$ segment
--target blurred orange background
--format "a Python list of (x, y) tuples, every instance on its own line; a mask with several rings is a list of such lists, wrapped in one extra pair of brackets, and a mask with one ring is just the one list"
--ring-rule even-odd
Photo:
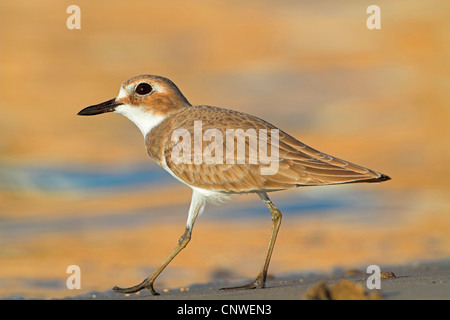
[[(273, 194), (272, 199), (285, 214), (269, 272), (274, 275), (304, 271), (328, 271), (338, 267), (397, 264), (450, 258), (449, 177), (450, 143), (450, 39), (449, 4), (444, 1), (376, 1), (381, 9), (381, 30), (369, 30), (366, 26), (368, 1), (135, 1), (2, 1), (0, 10), (0, 297), (48, 298), (70, 296), (94, 290), (104, 291), (115, 285), (126, 286), (140, 282), (165, 258), (183, 232), (191, 191), (170, 177), (146, 155), (141, 133), (129, 120), (114, 114), (86, 118), (75, 116), (80, 109), (116, 97), (121, 83), (134, 75), (149, 73), (164, 76), (174, 81), (192, 104), (207, 104), (240, 110), (265, 119), (318, 150), (390, 175), (393, 181), (380, 184), (312, 188)], [(253, 196), (243, 196), (219, 207), (209, 206), (195, 226), (191, 243), (163, 273), (154, 286), (158, 289), (214, 280), (224, 274), (250, 278), (256, 276), (264, 257), (271, 226), (268, 210)], [(82, 290), (66, 289), (66, 267), (79, 264), (82, 274)], [(73, 3), (81, 8), (81, 30), (68, 30), (66, 8)]]

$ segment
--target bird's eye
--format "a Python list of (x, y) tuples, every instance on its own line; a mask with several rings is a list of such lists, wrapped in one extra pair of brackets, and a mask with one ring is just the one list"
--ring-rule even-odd
[(152, 88), (150, 84), (143, 82), (136, 87), (135, 92), (140, 95), (144, 95), (149, 94), (152, 90)]

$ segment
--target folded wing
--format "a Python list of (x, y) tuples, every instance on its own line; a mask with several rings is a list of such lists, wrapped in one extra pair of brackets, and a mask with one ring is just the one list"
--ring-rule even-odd
[[(383, 174), (318, 151), (306, 145), (262, 119), (232, 110), (206, 106), (189, 107), (189, 117), (182, 112), (176, 117), (182, 117), (178, 127), (187, 130), (191, 137), (191, 161), (180, 163), (173, 162), (174, 148), (181, 141), (174, 141), (167, 143), (164, 152), (164, 156), (168, 167), (176, 176), (190, 185), (206, 189), (227, 192), (247, 192), (280, 190), (302, 186), (312, 186), (364, 182), (379, 182), (391, 179)], [(202, 133), (210, 129), (217, 134), (221, 133), (223, 146), (222, 153), (222, 161), (217, 161), (216, 153), (211, 153), (211, 141), (217, 142), (216, 137), (201, 140), (201, 148), (195, 148), (194, 129), (195, 121), (201, 121)], [(253, 144), (248, 134), (245, 140), (245, 153), (244, 157), (237, 152), (238, 140), (238, 134), (234, 140), (234, 158), (230, 158), (231, 149), (226, 138), (230, 130), (242, 129), (238, 132), (250, 133), (257, 132), (258, 136), (258, 145)], [(278, 146), (278, 158), (268, 163), (261, 163), (257, 149), (263, 143), (267, 144), (268, 154), (273, 155), (270, 151), (273, 146), (271, 142)], [(212, 163), (205, 161), (194, 164), (194, 150), (203, 152), (200, 156), (213, 155), (216, 161)], [(262, 169), (271, 167), (277, 169), (269, 174), (262, 174)], [(258, 155), (259, 161), (255, 161), (254, 154)], [(260, 135), (261, 130), (265, 130), (265, 135)], [(278, 140), (274, 134), (278, 132)]]

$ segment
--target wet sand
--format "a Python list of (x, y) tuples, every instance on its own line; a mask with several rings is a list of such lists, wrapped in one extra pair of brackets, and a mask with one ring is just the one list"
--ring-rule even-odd
[[(398, 284), (410, 286), (417, 275), (418, 286), (424, 281), (442, 281), (447, 279), (431, 276), (412, 267), (418, 262), (447, 260), (450, 249), (450, 218), (445, 209), (435, 210), (411, 209), (416, 206), (415, 199), (421, 203), (425, 199), (412, 195), (392, 193), (392, 197), (400, 199), (400, 203), (407, 202), (409, 206), (401, 207), (395, 201), (381, 211), (369, 201), (364, 192), (356, 193), (365, 208), (354, 202), (344, 208), (334, 205), (327, 209), (306, 209), (305, 204), (316, 203), (314, 192), (318, 192), (317, 199), (341, 198), (353, 193), (343, 186), (336, 195), (317, 189), (274, 195), (273, 200), (281, 205), (283, 220), (269, 269), (270, 279), (267, 286), (280, 297), (293, 298), (293, 292), (304, 292), (315, 281), (327, 279), (334, 271), (352, 269), (375, 264), (398, 275)], [(48, 299), (82, 295), (92, 291), (103, 292), (110, 298), (117, 298), (121, 296), (108, 295), (107, 290), (115, 285), (124, 287), (136, 284), (152, 273), (172, 249), (183, 231), (187, 204), (172, 207), (158, 206), (134, 213), (122, 211), (84, 215), (77, 217), (47, 217), (37, 221), (8, 224), (3, 223), (0, 284), (0, 298)], [(155, 282), (155, 289), (162, 292), (166, 288), (187, 287), (190, 293), (204, 294), (208, 291), (196, 292), (194, 284), (203, 283), (212, 288), (227, 286), (227, 282), (242, 283), (255, 276), (261, 266), (269, 238), (271, 226), (270, 217), (263, 205), (254, 197), (244, 198), (218, 206), (209, 206), (196, 224), (191, 242), (171, 263)], [(81, 270), (81, 290), (68, 290), (66, 268), (71, 265), (78, 265)], [(239, 295), (271, 295), (265, 291), (254, 290), (256, 293), (235, 293)], [(412, 268), (402, 272), (385, 266), (404, 266)], [(305, 206), (298, 214), (299, 207), (291, 207), (291, 199)], [(281, 286), (279, 280), (295, 284), (293, 288)], [(228, 293), (213, 293), (220, 297), (228, 297)], [(300, 276), (306, 283), (294, 283)], [(170, 295), (180, 290), (172, 289)], [(301, 274), (293, 278), (287, 275)], [(308, 277), (312, 273), (320, 276)], [(277, 292), (286, 289), (287, 293)], [(427, 198), (429, 204), (433, 198)]]
[[(133, 285), (149, 275), (170, 252), (184, 229), (191, 191), (173, 179), (173, 184), (160, 177), (164, 169), (153, 167), (144, 149), (140, 132), (132, 123), (115, 114), (83, 119), (75, 115), (82, 108), (114, 97), (121, 82), (135, 75), (145, 73), (161, 74), (176, 82), (192, 104), (209, 104), (240, 110), (268, 120), (307, 144), (327, 153), (390, 175), (393, 180), (381, 185), (359, 186), (354, 189), (342, 186), (273, 195), (272, 199), (283, 211), (283, 221), (269, 271), (272, 276), (267, 289), (233, 293), (217, 293), (217, 287), (243, 283), (255, 275), (261, 266), (272, 224), (264, 205), (244, 197), (238, 203), (208, 208), (196, 225), (191, 243), (158, 278), (155, 289), (174, 288), (157, 298), (279, 299), (299, 299), (317, 280), (338, 281), (339, 275), (330, 280), (331, 271), (371, 265), (390, 266), (398, 278), (383, 281), (382, 290), (386, 299), (448, 298), (448, 281), (439, 272), (449, 266), (440, 262), (450, 258), (450, 179), (449, 119), (448, 70), (449, 19), (445, 15), (450, 5), (442, 1), (378, 1), (382, 9), (382, 30), (367, 30), (366, 3), (326, 1), (310, 3), (273, 1), (236, 3), (228, 1), (180, 1), (82, 2), (82, 30), (67, 30), (67, 3), (51, 1), (4, 1), (0, 2), (1, 71), (0, 164), (0, 298), (47, 299), (71, 297), (86, 298), (95, 290), (97, 298), (141, 298), (147, 295), (120, 297), (108, 291), (110, 287)], [(79, 265), (82, 273), (82, 289), (76, 292), (66, 289), (67, 265)], [(431, 269), (414, 268), (419, 261), (433, 261)]]
[[(364, 268), (345, 270), (337, 270), (330, 274), (323, 274), (299, 273), (270, 278), (265, 289), (234, 291), (219, 291), (220, 288), (241, 284), (251, 279), (242, 279), (238, 281), (219, 281), (200, 284), (193, 284), (186, 287), (167, 289), (158, 296), (153, 296), (145, 290), (138, 294), (132, 294), (126, 295), (115, 293), (111, 290), (100, 292), (92, 292), (68, 298), (80, 300), (89, 299), (115, 299), (178, 300), (298, 300), (305, 299), (305, 295), (314, 285), (323, 282), (331, 286), (345, 279), (361, 285), (365, 288), (366, 294), (371, 292), (366, 286), (368, 274), (366, 274)], [(395, 300), (450, 299), (450, 260), (412, 264), (401, 266), (392, 266), (384, 268), (385, 271), (389, 270), (395, 274), (395, 278), (381, 280), (381, 290), (374, 289), (384, 300)], [(341, 299), (346, 299), (345, 294)]]

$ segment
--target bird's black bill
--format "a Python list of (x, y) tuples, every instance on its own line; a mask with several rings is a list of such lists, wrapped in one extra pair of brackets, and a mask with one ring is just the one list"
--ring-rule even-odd
[(87, 116), (95, 115), (104, 113), (109, 112), (113, 112), (117, 106), (121, 105), (123, 103), (119, 103), (114, 99), (112, 99), (105, 102), (96, 105), (90, 106), (85, 108), (79, 112), (78, 111), (78, 115)]

